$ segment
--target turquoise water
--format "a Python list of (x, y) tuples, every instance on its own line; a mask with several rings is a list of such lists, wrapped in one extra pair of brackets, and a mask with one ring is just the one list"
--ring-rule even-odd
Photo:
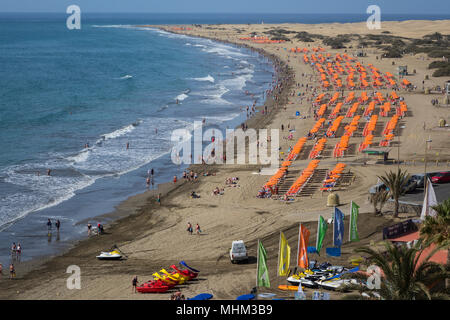
[[(135, 27), (133, 23), (121, 24), (103, 20), (84, 23), (81, 30), (67, 30), (64, 19), (4, 19), (0, 23), (0, 97), (0, 149), (4, 151), (0, 155), (0, 257), (7, 257), (11, 242), (20, 242), (24, 248), (24, 259), (44, 253), (52, 253), (68, 241), (85, 232), (85, 224), (79, 222), (113, 210), (115, 204), (133, 194), (145, 191), (145, 179), (148, 168), (156, 168), (156, 183), (167, 180), (181, 169), (171, 162), (169, 154), (173, 145), (170, 139), (173, 130), (183, 128), (192, 129), (194, 121), (205, 120), (207, 125), (221, 128), (238, 125), (246, 106), (254, 103), (246, 91), (256, 94), (254, 99), (262, 103), (263, 94), (272, 82), (273, 70), (269, 60), (248, 50), (208, 40), (176, 35), (154, 29)], [(62, 220), (61, 234), (47, 238), (46, 225), (47, 218)]]

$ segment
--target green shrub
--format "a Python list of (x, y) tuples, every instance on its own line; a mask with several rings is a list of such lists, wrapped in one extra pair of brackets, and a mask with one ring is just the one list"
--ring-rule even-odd
[(428, 69), (432, 69), (443, 68), (447, 66), (450, 66), (450, 64), (449, 62), (441, 61), (433, 61), (433, 62), (429, 64)]
[(432, 73), (433, 77), (439, 77), (446, 76), (450, 76), (450, 64), (448, 65), (438, 69)]

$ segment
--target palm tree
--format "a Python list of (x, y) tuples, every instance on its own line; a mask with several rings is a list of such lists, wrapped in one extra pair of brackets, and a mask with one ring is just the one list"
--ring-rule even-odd
[(383, 273), (381, 276), (380, 286), (378, 292), (382, 299), (391, 300), (449, 299), (446, 289), (441, 286), (436, 286), (436, 284), (443, 281), (450, 276), (450, 269), (448, 265), (446, 266), (429, 261), (430, 257), (440, 248), (438, 247), (434, 250), (419, 264), (419, 259), (425, 248), (420, 240), (416, 245), (410, 248), (406, 246), (395, 246), (389, 242), (385, 242), (386, 252), (379, 252), (369, 247), (356, 248), (356, 252), (368, 255), (367, 260), (381, 269)]
[(383, 176), (377, 176), (386, 186), (388, 188), (389, 194), (394, 200), (395, 207), (394, 208), (394, 217), (398, 217), (399, 205), (399, 196), (403, 195), (404, 191), (409, 179), (409, 176), (406, 170), (402, 171), (400, 167), (396, 173), (391, 171)]
[(382, 214), (382, 209), (384, 205), (387, 201), (389, 197), (389, 193), (385, 190), (381, 190), (377, 192), (370, 195), (370, 199), (369, 199), (372, 204), (374, 208), (374, 214), (377, 215)]
[[(434, 243), (440, 246), (448, 248), (450, 247), (450, 198), (437, 205), (431, 207), (437, 212), (436, 216), (426, 216), (425, 220), (424, 220), (420, 229), (420, 236), (425, 242), (429, 244)], [(447, 255), (447, 264), (450, 265), (450, 255)], [(447, 286), (450, 286), (448, 278), (447, 281)]]
[(426, 216), (425, 220), (424, 220), (420, 229), (420, 236), (425, 242), (430, 243), (435, 243), (441, 246), (446, 246), (450, 245), (450, 198), (437, 205), (432, 207), (436, 212), (438, 214), (435, 216)]

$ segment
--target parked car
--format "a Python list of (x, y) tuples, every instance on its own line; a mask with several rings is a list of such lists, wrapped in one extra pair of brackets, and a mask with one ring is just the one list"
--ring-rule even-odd
[(387, 190), (388, 189), (384, 183), (379, 183), (375, 185), (370, 188), (369, 191), (370, 194), (374, 194), (378, 192), (383, 190)]
[(239, 241), (234, 241), (232, 242), (232, 246), (230, 250), (230, 258), (232, 263), (240, 262), (241, 261), (248, 262), (248, 259), (247, 250), (243, 240), (237, 240)]
[[(424, 174), (415, 174), (411, 176), (411, 180), (412, 179), (417, 182), (417, 188), (424, 188)], [(438, 172), (430, 172), (432, 173), (427, 173), (427, 177), (431, 180), (431, 177), (437, 173)]]
[(431, 176), (431, 179), (432, 183), (446, 183), (450, 182), (450, 171), (446, 171), (448, 172), (441, 172), (435, 173), (435, 174)]
[[(403, 193), (409, 193), (414, 191), (417, 187), (417, 181), (411, 177), (406, 184), (403, 189)], [(370, 194), (373, 194), (383, 190), (389, 190), (389, 188), (383, 183), (378, 183), (370, 188), (369, 191)]]

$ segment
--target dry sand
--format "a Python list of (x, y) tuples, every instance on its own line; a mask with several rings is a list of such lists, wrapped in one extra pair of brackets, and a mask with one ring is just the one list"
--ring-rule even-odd
[[(170, 294), (132, 294), (131, 279), (136, 274), (140, 281), (150, 280), (154, 272), (183, 260), (201, 271), (199, 279), (180, 287), (183, 294), (188, 297), (203, 292), (213, 293), (215, 299), (235, 299), (238, 295), (250, 292), (255, 285), (256, 258), (256, 243), (260, 238), (268, 253), (268, 264), (272, 286), (286, 283), (285, 279), (276, 276), (279, 231), (285, 232), (293, 252), (292, 264), (297, 250), (298, 223), (304, 223), (311, 231), (311, 246), (315, 242), (317, 218), (320, 213), (326, 220), (332, 216), (333, 209), (326, 207), (327, 196), (316, 192), (310, 197), (301, 197), (289, 204), (276, 200), (256, 198), (258, 190), (270, 176), (256, 174), (259, 166), (254, 165), (194, 167), (193, 171), (201, 173), (207, 170), (215, 172), (215, 176), (201, 177), (195, 182), (179, 182), (175, 187), (171, 183), (161, 186), (163, 194), (161, 207), (156, 204), (154, 193), (148, 192), (129, 199), (119, 206), (118, 213), (128, 216), (108, 226), (106, 235), (84, 240), (63, 255), (42, 263), (39, 268), (27, 273), (25, 267), (14, 282), (3, 278), (0, 282), (0, 299), (169, 299)], [(431, 74), (427, 67), (431, 60), (421, 55), (409, 56), (399, 59), (375, 60), (380, 54), (374, 47), (365, 50), (369, 56), (358, 59), (366, 65), (371, 62), (382, 71), (395, 74), (397, 65), (408, 64), (408, 70), (416, 69), (416, 74), (407, 78), (419, 88), (413, 92), (400, 91), (399, 95), (404, 97), (411, 113), (400, 121), (400, 151), (401, 167), (413, 173), (422, 171), (426, 138), (431, 137), (433, 141), (428, 159), (441, 160), (438, 166), (429, 164), (429, 170), (448, 169), (446, 161), (450, 159), (450, 131), (437, 128), (439, 118), (449, 120), (450, 108), (435, 108), (429, 103), (434, 96), (419, 93), (424, 75)], [(312, 74), (312, 69), (301, 61), (301, 55), (291, 53), (282, 48), (318, 46), (322, 43), (304, 43), (258, 44), (239, 40), (240, 37), (278, 27), (289, 30), (332, 35), (348, 33), (378, 33), (388, 29), (393, 35), (417, 38), (435, 32), (450, 30), (450, 21), (405, 21), (401, 22), (383, 22), (381, 30), (369, 31), (363, 23), (303, 25), (299, 24), (265, 25), (213, 25), (177, 32), (255, 47), (286, 62), (294, 70), (296, 83), (310, 83), (301, 73)], [(355, 152), (362, 139), (356, 135), (350, 139), (352, 151), (342, 161), (347, 163), (354, 179), (337, 191), (341, 204), (340, 209), (348, 216), (350, 201), (355, 201), (361, 206), (358, 226), (361, 239), (360, 243), (343, 243), (342, 257), (333, 259), (322, 256), (311, 256), (322, 262), (327, 261), (349, 266), (348, 260), (358, 246), (377, 243), (382, 240), (382, 228), (412, 215), (404, 212), (398, 219), (391, 218), (387, 205), (383, 217), (374, 216), (368, 200), (368, 188), (377, 182), (377, 176), (389, 169), (396, 169), (396, 165), (363, 165), (364, 156)], [(295, 116), (295, 110), (307, 115), (310, 105), (292, 94), (303, 90), (293, 86), (282, 93), (288, 102), (277, 108), (268, 103), (271, 111), (267, 116), (259, 115), (249, 121), (249, 127), (280, 128), (281, 124), (295, 126), (294, 140), (288, 141), (280, 136), (280, 146), (284, 151), (300, 137), (305, 136), (315, 121), (311, 118), (299, 120)], [(247, 244), (251, 258), (249, 264), (230, 264), (228, 253), (232, 240), (243, 239)], [(128, 260), (107, 262), (97, 260), (94, 256), (116, 243), (127, 256)], [(67, 290), (66, 285), (66, 268), (73, 264), (81, 267), (81, 290)], [(312, 144), (310, 140), (305, 150), (292, 167), (291, 178), (295, 177), (308, 164), (307, 153)], [(337, 161), (329, 156), (337, 139), (330, 139), (319, 168), (332, 169)], [(199, 222), (203, 235), (190, 235), (185, 231), (188, 220), (194, 225)], [(427, 86), (443, 85), (448, 78), (434, 78), (430, 76)], [(239, 177), (238, 187), (227, 187), (224, 180), (229, 177)], [(210, 193), (217, 186), (226, 188), (223, 196), (214, 196)], [(274, 289), (266, 289), (284, 297), (292, 297), (293, 293), (287, 293)], [(192, 200), (189, 196), (194, 189), (202, 198)], [(330, 230), (323, 247), (331, 246)], [(397, 158), (397, 150), (394, 143), (391, 157)], [(330, 53), (345, 52), (324, 47)], [(342, 297), (333, 293), (332, 298)], [(246, 30), (238, 34), (237, 29)], [(427, 129), (423, 131), (423, 121)], [(379, 134), (375, 141), (380, 142)]]

